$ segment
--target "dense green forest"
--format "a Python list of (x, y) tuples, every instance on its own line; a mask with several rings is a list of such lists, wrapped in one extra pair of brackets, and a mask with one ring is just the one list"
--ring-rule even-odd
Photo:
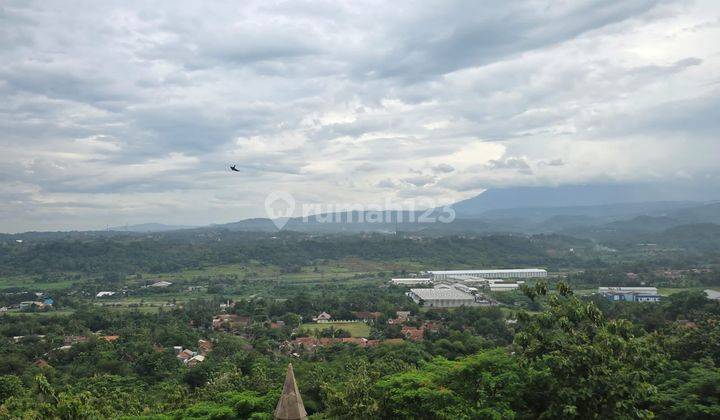
[(248, 238), (246, 234), (223, 231), (211, 236), (202, 235), (188, 239), (171, 235), (131, 236), (108, 238), (67, 239), (0, 243), (0, 275), (70, 272), (99, 273), (113, 271), (128, 274), (139, 272), (161, 272), (221, 264), (244, 263), (253, 261), (287, 267), (309, 265), (319, 260), (334, 260), (349, 257), (383, 261), (405, 259), (420, 261), (429, 266), (450, 267), (460, 265), (550, 265), (561, 262), (568, 266), (579, 259), (567, 254), (562, 260), (547, 254), (548, 247), (564, 250), (590, 245), (589, 241), (554, 235), (494, 235), (473, 237), (409, 238), (375, 234), (358, 236), (338, 235), (326, 236), (306, 235), (289, 233), (271, 237)]

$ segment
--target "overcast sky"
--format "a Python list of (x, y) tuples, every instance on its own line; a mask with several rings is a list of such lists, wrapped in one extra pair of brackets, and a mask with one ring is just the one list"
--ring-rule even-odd
[[(432, 199), (439, 203), (455, 202), (497, 186), (684, 180), (701, 183), (720, 183), (720, 1), (603, 0), (360, 2), (318, 1), (138, 2), (4, 1), (0, 3), (0, 231), (84, 229), (147, 222), (201, 225), (264, 215), (264, 199), (269, 191), (289, 191), (302, 203), (381, 203), (385, 200)], [(237, 163), (240, 173), (228, 172), (228, 163)]]

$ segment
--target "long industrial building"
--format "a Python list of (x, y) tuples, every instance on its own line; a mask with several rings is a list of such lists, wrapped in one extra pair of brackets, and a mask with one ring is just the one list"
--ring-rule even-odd
[(598, 287), (598, 293), (617, 292), (639, 293), (658, 294), (658, 289), (655, 287), (624, 287), (626, 286), (620, 287), (614, 287)]
[(511, 278), (515, 279), (534, 278), (542, 278), (547, 277), (547, 271), (543, 269), (532, 268), (528, 269), (508, 269), (474, 270), (460, 270), (438, 271), (429, 271), (427, 272), (433, 280), (441, 280), (449, 278), (454, 278), (461, 276), (474, 278), (497, 279), (506, 279)]
[(413, 288), (406, 294), (417, 303), (430, 308), (447, 308), (465, 306), (486, 306), (498, 304), (482, 295), (477, 295), (477, 289), (460, 284), (456, 284), (452, 286), (443, 285), (432, 288)]
[(520, 284), (516, 283), (493, 283), (488, 286), (489, 290), (494, 292), (507, 291), (517, 290), (520, 288)]
[(428, 278), (393, 278), (390, 280), (390, 284), (397, 285), (406, 285), (404, 286), (413, 285), (432, 285), (432, 280)]

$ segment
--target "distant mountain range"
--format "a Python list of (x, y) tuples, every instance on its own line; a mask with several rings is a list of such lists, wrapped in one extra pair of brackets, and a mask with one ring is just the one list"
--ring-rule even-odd
[[(451, 205), (456, 212), (456, 220), (450, 224), (408, 222), (420, 218), (423, 212), (400, 212), (390, 211), (382, 213), (382, 223), (360, 223), (356, 221), (367, 217), (360, 213), (310, 216), (306, 221), (300, 218), (290, 218), (283, 229), (305, 232), (360, 232), (364, 231), (387, 232), (402, 231), (444, 234), (453, 233), (518, 232), (528, 233), (563, 232), (571, 233), (604, 232), (623, 230), (630, 232), (654, 232), (680, 225), (698, 223), (720, 223), (720, 204), (708, 202), (710, 198), (720, 197), (720, 190), (715, 197), (713, 190), (684, 187), (671, 188), (667, 185), (650, 185), (578, 185), (554, 187), (519, 187), (489, 190), (475, 197)], [(276, 231), (277, 229), (270, 219), (258, 218), (215, 226), (232, 230), (249, 231)], [(430, 218), (441, 214), (443, 210), (439, 208), (429, 213)]]
[[(589, 210), (597, 215), (620, 214), (631, 212), (641, 212), (686, 207), (720, 199), (720, 187), (712, 187), (700, 188), (696, 186), (659, 184), (631, 184), (627, 185), (573, 185), (553, 187), (517, 187), (488, 190), (478, 196), (452, 204), (459, 217), (472, 217), (492, 215), (492, 210), (523, 209), (547, 209), (535, 211), (545, 216), (564, 213), (571, 208), (573, 214), (586, 214)], [(519, 212), (528, 215), (528, 210), (516, 211), (515, 215)], [(585, 212), (577, 207), (586, 207)]]
[[(720, 224), (720, 203), (711, 200), (720, 197), (711, 190), (700, 190), (696, 188), (671, 188), (667, 186), (609, 185), (577, 185), (556, 187), (521, 187), (489, 190), (473, 198), (452, 204), (457, 218), (451, 223), (419, 223), (421, 216), (435, 218), (445, 213), (440, 209), (412, 212), (393, 211), (366, 213), (359, 212), (315, 215), (308, 218), (292, 218), (283, 226), (284, 230), (310, 233), (413, 232), (430, 235), (469, 234), (504, 232), (528, 233), (558, 233), (593, 239), (662, 232), (682, 225)], [(278, 227), (269, 218), (253, 218), (231, 223), (199, 227), (171, 225), (152, 223), (113, 227), (93, 234), (157, 233), (181, 230), (200, 231), (219, 229), (244, 232), (278, 232)], [(373, 221), (357, 222), (369, 219)]]

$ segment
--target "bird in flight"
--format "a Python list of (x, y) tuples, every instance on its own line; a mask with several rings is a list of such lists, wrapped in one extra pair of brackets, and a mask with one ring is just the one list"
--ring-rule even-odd
[(239, 172), (239, 171), (236, 167), (236, 165), (231, 165), (230, 168), (232, 171)]

